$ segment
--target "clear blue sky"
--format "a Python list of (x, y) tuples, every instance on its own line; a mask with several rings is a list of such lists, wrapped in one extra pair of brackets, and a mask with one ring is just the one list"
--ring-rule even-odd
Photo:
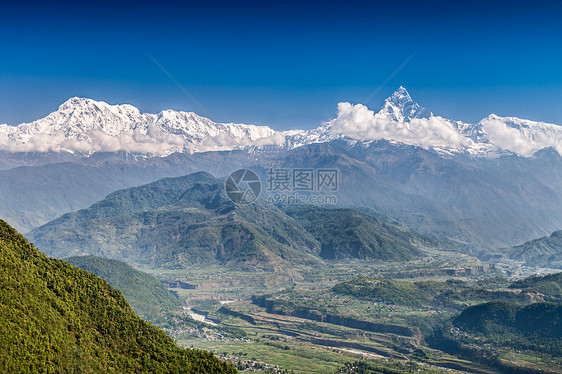
[[(313, 127), (335, 116), (338, 101), (364, 103), (375, 110), (400, 84), (407, 87), (414, 99), (437, 114), (466, 121), (476, 121), (489, 114), (510, 115), (562, 124), (562, 7), (553, 2), (511, 2), (507, 3), (390, 1), (384, 3), (347, 1), (314, 3), (282, 2), (208, 1), (202, 0), (192, 5), (153, 1), (151, 6), (136, 1), (119, 5), (75, 3), (4, 5), (0, 12), (0, 123), (18, 124), (46, 115), (71, 96), (88, 97), (113, 103), (131, 103), (147, 113), (169, 108), (193, 111), (219, 121), (267, 124), (278, 129)], [(198, 100), (200, 107), (160, 69), (150, 56), (154, 58)]]

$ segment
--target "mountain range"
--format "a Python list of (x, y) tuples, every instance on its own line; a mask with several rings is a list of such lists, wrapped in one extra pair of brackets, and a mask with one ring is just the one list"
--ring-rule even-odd
[[(23, 232), (28, 232), (66, 213), (86, 208), (116, 190), (147, 184), (166, 177), (180, 177), (199, 171), (205, 171), (219, 177), (243, 167), (250, 167), (260, 175), (265, 188), (270, 169), (325, 168), (338, 169), (339, 187), (334, 193), (338, 207), (369, 209), (378, 216), (424, 236), (455, 243), (469, 251), (476, 251), (509, 247), (549, 234), (562, 228), (562, 158), (558, 152), (560, 127), (512, 118), (491, 116), (473, 125), (438, 117), (413, 101), (405, 89), (401, 88), (384, 102), (381, 110), (376, 113), (361, 105), (340, 104), (338, 117), (315, 129), (284, 132), (241, 126), (252, 134), (234, 131), (235, 125), (222, 125), (187, 114), (162, 116), (141, 114), (131, 106), (114, 107), (84, 99), (72, 100), (47, 118), (19, 127), (3, 126), (0, 143), (0, 169), (0, 215)], [(137, 153), (138, 149), (112, 148), (79, 149), (45, 148), (31, 152), (11, 152), (8, 146), (33, 143), (33, 138), (53, 140), (52, 134), (63, 131), (67, 146), (76, 139), (85, 144), (100, 144), (88, 137), (103, 132), (102, 139), (130, 139), (121, 130), (135, 137), (135, 131), (146, 132), (140, 139), (148, 144), (162, 144), (155, 140), (170, 135), (181, 137), (182, 152), (168, 153), (181, 148), (172, 148), (154, 153)], [(220, 143), (224, 151), (204, 151), (206, 142), (232, 138), (235, 133), (252, 144), (226, 141)], [(149, 131), (148, 119), (167, 130)], [(516, 146), (498, 146), (498, 139), (513, 140)], [(515, 136), (500, 137), (502, 129)], [(171, 116), (175, 119), (172, 125), (163, 119)], [(267, 144), (272, 137), (282, 141)], [(268, 197), (264, 189), (261, 198)]]
[(361, 212), (350, 209), (332, 209), (309, 205), (290, 208), (285, 212), (274, 205), (259, 202), (246, 205), (235, 204), (225, 195), (224, 182), (207, 173), (201, 172), (182, 177), (168, 178), (143, 186), (117, 191), (89, 208), (65, 215), (32, 231), (29, 235), (32, 240), (50, 255), (60, 257), (88, 254), (156, 267), (173, 268), (212, 263), (241, 268), (288, 271), (300, 266), (321, 266), (324, 260), (358, 259), (369, 260), (407, 260), (424, 257), (423, 248), (436, 248), (441, 244)]
[(495, 157), (499, 154), (512, 153), (528, 157), (538, 150), (551, 147), (562, 153), (562, 126), (520, 119), (513, 117), (500, 117), (492, 114), (475, 124), (469, 124), (437, 116), (413, 101), (405, 87), (401, 87), (386, 99), (381, 109), (375, 113), (362, 104), (339, 103), (337, 117), (311, 130), (276, 131), (270, 127), (230, 123), (218, 123), (191, 112), (165, 110), (157, 114), (142, 113), (131, 104), (113, 105), (90, 99), (74, 97), (62, 104), (56, 111), (41, 119), (16, 126), (0, 125), (0, 150), (7, 153), (62, 153), (62, 159), (69, 153), (85, 157), (97, 152), (126, 152), (136, 154), (164, 156), (177, 152), (198, 152), (239, 149), (269, 150), (273, 148), (291, 149), (307, 144), (327, 142), (337, 139), (345, 139), (351, 142), (385, 139), (435, 150), (442, 153), (461, 153), (476, 156)]

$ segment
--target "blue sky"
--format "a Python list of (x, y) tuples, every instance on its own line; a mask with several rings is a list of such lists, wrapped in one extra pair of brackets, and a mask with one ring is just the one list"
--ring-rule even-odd
[[(335, 116), (337, 103), (343, 101), (366, 104), (375, 110), (400, 85), (406, 86), (416, 101), (437, 114), (465, 121), (476, 121), (489, 114), (510, 115), (562, 124), (562, 24), (559, 20), (562, 8), (554, 2), (517, 2), (488, 4), (484, 2), (399, 2), (384, 3), (349, 1), (301, 4), (297, 2), (205, 1), (179, 4), (166, 2), (105, 4), (64, 3), (5, 5), (0, 14), (0, 123), (18, 124), (43, 117), (71, 96), (88, 97), (113, 103), (131, 103), (147, 113), (170, 108), (193, 111), (217, 121), (267, 124), (277, 129), (311, 128)], [(186, 95), (158, 65), (164, 67), (197, 101)]]

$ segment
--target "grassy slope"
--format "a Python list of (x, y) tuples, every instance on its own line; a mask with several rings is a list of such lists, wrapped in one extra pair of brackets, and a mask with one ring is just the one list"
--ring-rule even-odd
[(104, 280), (59, 260), (47, 258), (30, 244), (4, 221), (0, 222), (0, 372), (40, 373), (81, 372), (86, 373), (105, 372), (112, 373), (135, 372), (170, 373), (209, 372), (234, 372), (234, 369), (205, 352), (180, 349), (165, 333), (136, 316), (120, 292), (114, 289)]
[(397, 305), (420, 307), (432, 306), (437, 307), (444, 307), (462, 310), (467, 302), (478, 302), (499, 299), (523, 302), (527, 299), (525, 293), (518, 293), (497, 289), (490, 289), (486, 287), (457, 280), (437, 281), (419, 281), (415, 282), (363, 277), (347, 282), (340, 283), (334, 286), (334, 292), (344, 295), (351, 295), (363, 299)]

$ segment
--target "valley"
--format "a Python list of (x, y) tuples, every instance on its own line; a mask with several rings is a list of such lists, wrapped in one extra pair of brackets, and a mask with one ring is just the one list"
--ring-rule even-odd
[[(560, 372), (559, 338), (555, 336), (538, 340), (528, 330), (518, 331), (515, 325), (503, 326), (497, 321), (491, 323), (493, 333), (483, 332), (466, 317), (487, 306), (507, 311), (532, 315), (545, 312), (555, 331), (558, 309), (548, 306), (562, 301), (562, 284), (556, 270), (524, 262), (504, 251), (483, 251), (438, 237), (430, 237), (411, 231), (376, 210), (314, 205), (273, 205), (259, 199), (251, 204), (235, 204), (226, 193), (223, 180), (203, 171), (114, 192), (88, 208), (66, 214), (32, 231), (28, 236), (49, 255), (63, 258), (103, 278), (122, 291), (137, 313), (164, 330), (182, 347), (207, 350), (241, 370), (283, 373), (330, 373), (363, 370), (367, 372), (444, 372), (499, 373), (512, 369), (522, 373)], [(543, 278), (532, 278), (535, 274), (547, 275)]]
[[(89, 207), (66, 214), (29, 232), (28, 237), (48, 255), (62, 258), (107, 280), (112, 286), (120, 289), (135, 311), (146, 320), (161, 328), (181, 346), (208, 351), (242, 371), (312, 373), (360, 372), (371, 373), (443, 372), (496, 373), (511, 371), (520, 373), (561, 372), (560, 337), (547, 332), (560, 330), (559, 320), (562, 284), (557, 264), (543, 257), (557, 251), (557, 234), (510, 249), (486, 250), (439, 235), (428, 236), (415, 231), (375, 209), (342, 205), (270, 204), (262, 198), (248, 204), (236, 204), (227, 193), (224, 180), (204, 171), (116, 191)], [(520, 330), (520, 322), (544, 318), (544, 329), (537, 338), (529, 328)], [(506, 325), (498, 313), (506, 313), (514, 317)], [(531, 262), (515, 252), (544, 260)]]
[[(467, 307), (494, 300), (504, 299), (526, 304), (532, 297), (540, 297), (533, 293), (525, 294), (509, 287), (510, 282), (497, 269), (484, 267), (474, 258), (441, 253), (430, 258), (408, 262), (342, 262), (320, 269), (304, 269), (298, 278), (272, 272), (233, 271), (220, 266), (210, 267), (197, 266), (182, 270), (144, 269), (162, 280), (174, 282), (170, 290), (177, 294), (185, 309), (196, 313), (208, 322), (199, 322), (198, 328), (186, 332), (179, 328), (168, 331), (180, 345), (209, 350), (243, 370), (255, 370), (268, 372), (331, 373), (341, 370), (346, 365), (362, 362), (388, 372), (409, 372), (407, 366), (412, 365), (423, 372), (437, 372), (456, 371), (478, 373), (499, 373), (509, 366), (497, 366), (494, 360), (477, 359), (453, 352), (446, 352), (436, 343), (435, 332)], [(557, 355), (526, 350), (524, 354), (512, 348), (498, 346), (489, 349), (489, 355), (502, 362), (510, 362), (525, 372), (532, 372), (540, 367), (543, 372), (558, 372), (562, 361)], [(394, 298), (376, 299), (346, 293), (341, 286), (358, 279), (389, 279), (404, 288), (396, 288)], [(422, 297), (419, 302), (412, 304), (415, 299), (405, 291), (413, 281), (423, 285), (434, 294), (436, 290), (443, 289), (433, 302)], [(388, 292), (392, 289), (388, 285), (381, 288)], [(561, 300), (559, 294), (550, 300)], [(396, 299), (396, 295), (402, 295), (403, 299)]]
[(0, 374), (558, 374), (562, 374), (562, 62), (560, 45), (562, 2), (346, 1), (206, 1), (188, 2), (3, 2), (0, 13), (2, 56), (0, 60)]

